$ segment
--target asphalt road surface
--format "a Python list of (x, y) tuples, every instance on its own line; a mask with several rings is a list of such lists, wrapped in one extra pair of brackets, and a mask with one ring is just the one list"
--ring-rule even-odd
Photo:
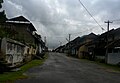
[(65, 54), (55, 53), (49, 53), (49, 57), (48, 58), (44, 63), (42, 66), (35, 67), (28, 70), (25, 74), (29, 76), (29, 78), (28, 79), (18, 80), (17, 79), (16, 83), (120, 83), (120, 74), (119, 72), (115, 72), (112, 70), (107, 69), (97, 64), (87, 61), (77, 59), (65, 56)]

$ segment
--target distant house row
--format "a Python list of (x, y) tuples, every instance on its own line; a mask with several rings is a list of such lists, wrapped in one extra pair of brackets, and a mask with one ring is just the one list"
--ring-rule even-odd
[(35, 56), (37, 55), (41, 57), (43, 56), (42, 54), (48, 49), (45, 45), (45, 44), (42, 39), (40, 35), (35, 32), (37, 31), (31, 22), (24, 17), (23, 16), (19, 16), (14, 18), (9, 19), (4, 23), (0, 23), (0, 30), (1, 28), (0, 37), (0, 62), (4, 62), (3, 61), (9, 64), (11, 64), (11, 66), (13, 66), (17, 63), (22, 62), (26, 60), (31, 60), (34, 54)]
[(120, 28), (116, 29), (113, 29), (108, 32), (106, 32), (100, 35), (97, 35), (93, 33), (87, 35), (81, 36), (83, 37), (78, 37), (71, 41), (65, 45), (59, 47), (54, 50), (54, 51), (59, 52), (67, 53), (69, 55), (80, 58), (87, 58), (91, 60), (97, 60), (99, 59), (109, 64), (120, 64)]

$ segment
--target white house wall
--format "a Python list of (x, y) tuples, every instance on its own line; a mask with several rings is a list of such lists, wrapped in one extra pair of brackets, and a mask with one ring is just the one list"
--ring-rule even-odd
[(8, 63), (12, 63), (12, 64), (16, 63), (24, 61), (23, 60), (23, 54), (22, 54), (24, 50), (24, 48), (22, 46), (15, 44), (7, 42), (6, 45), (7, 43), (6, 50), (6, 60)]
[(10, 66), (14, 66), (14, 64), (22, 62), (23, 60), (24, 46), (23, 44), (17, 41), (11, 39), (5, 38), (4, 37), (1, 41), (1, 52), (2, 52), (4, 57), (4, 61), (6, 61), (8, 65), (9, 64), (13, 64)]
[(7, 43), (6, 45), (7, 41), (6, 38), (3, 38), (1, 41), (1, 50), (4, 56), (6, 53), (6, 47)]
[(24, 51), (24, 55), (30, 54), (29, 53), (29, 47), (27, 46), (25, 46)]
[(115, 64), (115, 65), (119, 63), (120, 63), (120, 53), (108, 53), (108, 57), (107, 62), (109, 64)]

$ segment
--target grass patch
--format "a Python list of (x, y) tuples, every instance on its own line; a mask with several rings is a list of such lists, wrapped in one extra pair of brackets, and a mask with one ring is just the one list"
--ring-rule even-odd
[(79, 59), (86, 62), (97, 64), (100, 65), (103, 69), (107, 71), (112, 72), (120, 73), (120, 66), (116, 65), (107, 64), (102, 62), (98, 60), (94, 61), (92, 61), (85, 59)]
[(43, 63), (47, 58), (47, 54), (44, 56), (45, 58), (41, 60), (33, 60), (22, 66), (21, 66), (19, 71), (13, 72), (5, 72), (2, 74), (0, 74), (0, 83), (13, 83), (15, 80), (20, 79), (24, 79), (29, 77), (26, 76), (22, 74), (25, 72), (30, 68), (40, 65), (44, 64)]
[(97, 64), (105, 68), (105, 70), (109, 71), (110, 72), (116, 72), (120, 73), (120, 66), (116, 65), (107, 64), (103, 63), (95, 62)]
[[(79, 59), (82, 61), (87, 63), (91, 63), (98, 64), (100, 66), (102, 66), (100, 67), (107, 71), (111, 72), (120, 73), (120, 65), (116, 65), (106, 64), (104, 60), (100, 59), (97, 59), (94, 61), (86, 59)], [(76, 57), (68, 56), (74, 58)]]

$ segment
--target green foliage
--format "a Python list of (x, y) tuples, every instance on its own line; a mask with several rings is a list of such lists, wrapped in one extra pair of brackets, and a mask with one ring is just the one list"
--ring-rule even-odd
[(7, 37), (11, 38), (16, 34), (14, 33), (15, 31), (10, 28), (7, 28), (2, 25), (0, 25), (0, 38)]
[(24, 40), (24, 35), (20, 34), (19, 35), (16, 31), (16, 34), (13, 35), (15, 35), (14, 38), (11, 39), (13, 39), (21, 42), (22, 43), (26, 42)]
[(34, 60), (32, 61), (25, 65), (20, 68), (21, 70), (14, 72), (5, 72), (4, 74), (0, 74), (0, 82), (8, 82), (6, 81), (12, 82), (17, 79), (23, 79), (28, 77), (22, 74), (30, 68), (34, 66), (41, 65), (42, 64), (44, 60)]
[(22, 74), (25, 72), (30, 68), (34, 67), (35, 66), (42, 65), (44, 61), (48, 58), (48, 54), (46, 53), (44, 57), (44, 59), (40, 60), (33, 60), (30, 62), (26, 64), (19, 68), (21, 69), (21, 70), (14, 72), (6, 72), (2, 74), (0, 74), (0, 83), (3, 83), (1, 82), (6, 83), (14, 83), (15, 80), (20, 79), (24, 79), (29, 77), (25, 75)]
[(5, 11), (1, 11), (3, 12), (0, 12), (0, 22), (5, 22), (7, 19), (5, 13)]
[(0, 27), (0, 38), (6, 37), (7, 35), (3, 27)]
[[(1, 13), (0, 11), (0, 22), (5, 22), (7, 20), (4, 9)], [(0, 0), (0, 10), (2, 7), (3, 0)]]
[(3, 3), (3, 0), (0, 0), (0, 3)]
[(3, 3), (3, 0), (0, 0), (0, 4), (0, 8), (2, 8), (2, 4), (1, 3)]
[(116, 65), (114, 65), (102, 63), (101, 62), (96, 60), (97, 61), (90, 61), (86, 59), (79, 59), (82, 61), (89, 63), (97, 64), (98, 65), (103, 69), (109, 72), (111, 72), (120, 73), (120, 66)]

